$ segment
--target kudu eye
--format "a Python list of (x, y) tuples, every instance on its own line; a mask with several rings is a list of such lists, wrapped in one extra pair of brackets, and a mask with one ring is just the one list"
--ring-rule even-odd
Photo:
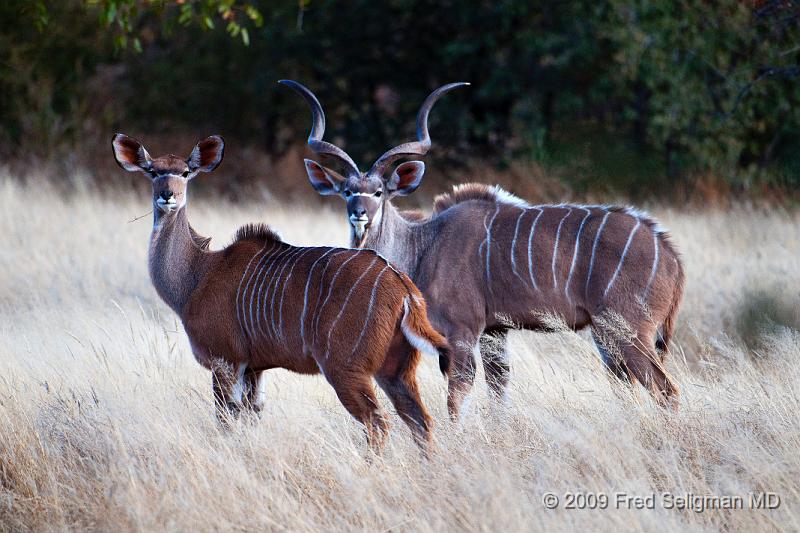
[(189, 176), (190, 172), (188, 170), (183, 172), (182, 177), (187, 178)]
[(345, 197), (349, 197), (352, 196), (352, 192), (349, 190), (345, 190), (344, 193)]
[(382, 193), (382, 192), (383, 191), (379, 190), (374, 193), (375, 198), (376, 197), (381, 197)]

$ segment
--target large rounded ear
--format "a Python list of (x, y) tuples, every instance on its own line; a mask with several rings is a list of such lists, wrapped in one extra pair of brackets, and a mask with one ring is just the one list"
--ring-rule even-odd
[(210, 172), (217, 168), (222, 161), (224, 154), (224, 141), (222, 137), (218, 135), (212, 135), (201, 141), (194, 147), (187, 161), (187, 163), (191, 172)]
[(305, 159), (304, 162), (309, 179), (314, 189), (321, 195), (332, 195), (340, 193), (345, 180), (341, 175), (309, 159)]
[(401, 164), (396, 168), (386, 184), (386, 188), (390, 193), (400, 195), (406, 195), (410, 194), (416, 190), (420, 184), (426, 167), (422, 161), (410, 161)]
[(112, 146), (116, 162), (124, 169), (128, 171), (147, 171), (151, 168), (152, 160), (149, 154), (140, 142), (133, 138), (117, 132), (112, 139)]

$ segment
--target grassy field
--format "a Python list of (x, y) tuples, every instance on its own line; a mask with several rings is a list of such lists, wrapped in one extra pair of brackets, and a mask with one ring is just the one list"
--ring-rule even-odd
[[(150, 210), (150, 194), (101, 195), (88, 188), (68, 197), (41, 185), (20, 186), (0, 175), (0, 347), (0, 531), (84, 529), (130, 531), (249, 529), (317, 531), (354, 530), (486, 531), (575, 530), (800, 530), (800, 350), (798, 277), (800, 273), (800, 217), (747, 210), (703, 213), (655, 210), (684, 255), (688, 282), (670, 367), (683, 391), (679, 413), (663, 413), (641, 392), (637, 395), (607, 379), (586, 333), (511, 334), (509, 348), (513, 375), (509, 406), (498, 406), (487, 396), (481, 375), (461, 422), (449, 423), (445, 407), (445, 384), (433, 359), (425, 359), (420, 375), (425, 402), (434, 416), (437, 452), (428, 460), (422, 459), (403, 424), (395, 415), (385, 456), (369, 461), (359, 426), (346, 414), (323, 379), (271, 371), (266, 409), (258, 425), (239, 424), (231, 433), (221, 433), (214, 422), (209, 373), (194, 361), (181, 325), (153, 291), (145, 268), (150, 217), (128, 222)], [(256, 201), (249, 205), (234, 205), (210, 198), (192, 197), (189, 214), (194, 226), (218, 247), (227, 243), (240, 223), (266, 220), (293, 244), (344, 244), (347, 232), (342, 212)], [(742, 496), (744, 509), (667, 509), (671, 497)], [(567, 493), (607, 495), (606, 509), (566, 509)], [(778, 509), (750, 509), (750, 492), (774, 492), (782, 499)], [(652, 508), (634, 509), (620, 494), (645, 498), (655, 493)], [(551, 511), (542, 502), (546, 493), (559, 495), (559, 506)]]

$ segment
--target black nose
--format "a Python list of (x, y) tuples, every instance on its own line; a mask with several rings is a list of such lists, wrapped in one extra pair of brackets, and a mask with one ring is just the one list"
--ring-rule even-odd
[(365, 217), (367, 212), (366, 213), (366, 209), (363, 207), (358, 207), (355, 209), (355, 213), (358, 218)]
[(168, 190), (167, 190), (160, 192), (160, 196), (164, 201), (171, 199), (173, 196), (173, 192)]

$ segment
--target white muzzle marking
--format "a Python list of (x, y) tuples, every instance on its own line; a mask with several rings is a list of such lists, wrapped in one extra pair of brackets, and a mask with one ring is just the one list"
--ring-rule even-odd
[(172, 197), (168, 200), (165, 200), (160, 197), (156, 199), (156, 203), (159, 209), (164, 212), (170, 212), (176, 208), (177, 204), (176, 198)]
[(358, 217), (354, 215), (350, 215), (349, 219), (353, 227), (357, 238), (361, 239), (366, 231), (366, 226), (369, 222), (369, 220), (366, 216)]

